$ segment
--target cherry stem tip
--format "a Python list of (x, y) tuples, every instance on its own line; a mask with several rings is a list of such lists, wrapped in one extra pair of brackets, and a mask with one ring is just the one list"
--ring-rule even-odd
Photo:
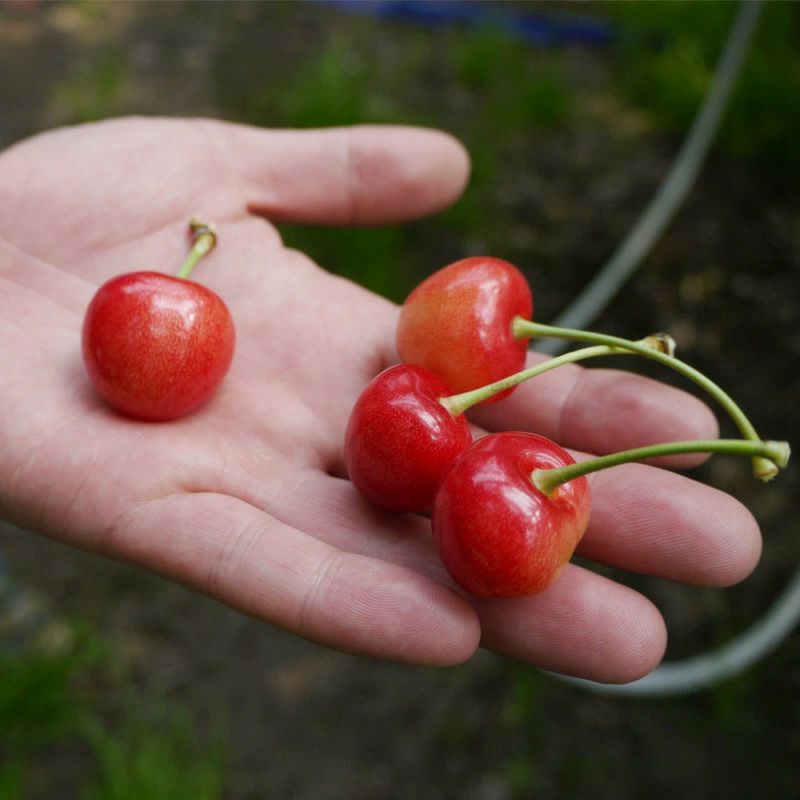
[(696, 453), (713, 453), (748, 456), (765, 463), (765, 471), (761, 474), (755, 473), (759, 479), (766, 481), (774, 477), (780, 469), (788, 464), (790, 456), (790, 445), (784, 441), (757, 441), (736, 439), (730, 440), (718, 439), (674, 442), (658, 444), (627, 450), (553, 469), (537, 469), (532, 472), (531, 479), (534, 485), (545, 495), (552, 496), (561, 485), (576, 478), (614, 466), (660, 456)]
[[(512, 333), (518, 339), (541, 337), (561, 338), (625, 348), (656, 361), (672, 369), (692, 381), (718, 402), (727, 413), (738, 429), (744, 439), (758, 443), (761, 438), (744, 412), (726, 392), (709, 378), (696, 369), (674, 357), (674, 341), (665, 334), (656, 334), (641, 341), (635, 342), (612, 336), (593, 332), (545, 325), (528, 320), (518, 316), (512, 320)], [(753, 459), (753, 473), (756, 478), (769, 481), (778, 471), (779, 465), (770, 462), (770, 458), (757, 455)], [(665, 337), (663, 341), (659, 341), (661, 336)]]
[(217, 245), (217, 233), (214, 224), (204, 222), (194, 217), (189, 224), (192, 241), (192, 248), (180, 268), (178, 274), (180, 278), (188, 279), (197, 263)]

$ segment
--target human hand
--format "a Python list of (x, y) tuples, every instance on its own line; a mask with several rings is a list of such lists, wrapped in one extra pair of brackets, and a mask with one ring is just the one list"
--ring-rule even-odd
[[(399, 128), (271, 132), (204, 120), (127, 119), (54, 131), (21, 143), (0, 155), (0, 515), (22, 526), (90, 551), (133, 562), (197, 589), (255, 617), (341, 650), (422, 664), (454, 664), (469, 658), (481, 640), (487, 647), (545, 668), (604, 681), (629, 681), (651, 670), (664, 654), (665, 630), (661, 615), (643, 595), (579, 566), (570, 564), (554, 586), (534, 597), (477, 601), (456, 590), (437, 558), (426, 518), (383, 514), (365, 504), (344, 475), (342, 443), (350, 408), (369, 379), (394, 360), (395, 305), (320, 269), (302, 254), (285, 248), (271, 222), (370, 224), (401, 221), (438, 210), (459, 196), (469, 169), (462, 148), (440, 133)], [(226, 300), (237, 327), (237, 349), (230, 372), (212, 401), (191, 416), (164, 425), (139, 422), (115, 415), (93, 392), (80, 359), (82, 314), (98, 285), (113, 275), (141, 268), (173, 272), (185, 254), (187, 221), (194, 215), (217, 223), (220, 245), (193, 273)], [(726, 585), (748, 575), (760, 555), (760, 535), (752, 516), (733, 498), (656, 466), (628, 465), (593, 477), (593, 517), (578, 554), (618, 567), (700, 584)], [(606, 452), (664, 439), (707, 438), (717, 433), (713, 416), (697, 399), (649, 380), (614, 371), (566, 367), (539, 377), (499, 404), (477, 410), (472, 420), (484, 430), (535, 430), (579, 450)]]

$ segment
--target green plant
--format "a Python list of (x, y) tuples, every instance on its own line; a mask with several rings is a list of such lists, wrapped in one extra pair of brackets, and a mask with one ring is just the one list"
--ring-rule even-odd
[(98, 638), (85, 626), (76, 626), (73, 644), (64, 650), (54, 654), (24, 651), (0, 654), (0, 746), (9, 754), (24, 754), (71, 734), (86, 718), (89, 710), (75, 687), (76, 678), (85, 674), (101, 660), (103, 647)]
[(291, 127), (318, 127), (342, 125), (364, 121), (368, 118), (369, 96), (365, 66), (348, 48), (339, 44), (334, 44), (320, 54), (318, 58), (299, 73), (287, 90), (278, 95), (277, 110), (284, 123)]
[(117, 53), (106, 52), (98, 55), (73, 74), (67, 76), (54, 87), (52, 95), (55, 105), (68, 123), (72, 124), (96, 120), (111, 116), (119, 112), (122, 95), (127, 79), (127, 73), (125, 63)]
[(571, 91), (557, 59), (534, 51), (525, 44), (509, 39), (502, 31), (486, 28), (468, 34), (455, 46), (452, 67), (455, 80), (474, 95), (475, 106), (485, 105), (484, 113), (472, 115), (470, 127), (483, 134), (502, 132), (528, 131), (532, 128), (557, 125), (568, 119), (572, 109)]
[(523, 72), (525, 64), (525, 50), (521, 43), (509, 40), (503, 31), (490, 26), (486, 26), (469, 32), (457, 41), (452, 52), (452, 61), (456, 79), (470, 89), (496, 90), (514, 76), (518, 77)]
[[(683, 131), (687, 129), (706, 93), (738, 4), (678, 2), (616, 2), (609, 5), (621, 29), (618, 57), (618, 77), (623, 90), (637, 103), (647, 108), (658, 122), (670, 130)], [(800, 173), (800, 155), (796, 146), (800, 131), (800, 55), (796, 44), (800, 21), (797, 5), (789, 3), (766, 3), (757, 30), (721, 128), (719, 137), (720, 145), (730, 153), (747, 157), (768, 167), (795, 174)]]
[(327, 228), (311, 226), (281, 226), (281, 233), (287, 245), (307, 252), (320, 264), (330, 271), (347, 277), (376, 293), (398, 302), (407, 294), (409, 281), (404, 278), (403, 270), (398, 268), (398, 263), (409, 257), (405, 229), (395, 226), (363, 229), (341, 228)]
[(208, 742), (201, 742), (195, 734), (195, 721), (185, 714), (157, 707), (150, 707), (150, 714), (133, 714), (114, 730), (95, 720), (86, 726), (86, 735), (97, 761), (97, 774), (82, 794), (83, 800), (210, 800), (222, 799), (225, 756), (222, 733), (218, 734)]
[(25, 649), (0, 655), (0, 800), (25, 800), (31, 791), (57, 797), (53, 777), (45, 767), (52, 749), (82, 753), (82, 760), (86, 759), (84, 800), (216, 800), (221, 797), (225, 763), (224, 732), (220, 723), (215, 725), (213, 736), (206, 742), (195, 734), (196, 723), (185, 711), (156, 704), (147, 697), (138, 697), (136, 707), (124, 708), (114, 727), (101, 717), (102, 694), (95, 687), (110, 680), (103, 670), (110, 657), (110, 647), (88, 625), (70, 625), (69, 645), (51, 653)]
[(0, 800), (23, 800), (38, 753), (74, 737), (92, 715), (91, 706), (77, 686), (103, 658), (104, 646), (88, 626), (72, 624), (65, 633), (62, 646), (53, 651), (24, 647), (3, 652), (0, 656)]
[(25, 761), (19, 756), (12, 756), (5, 759), (0, 758), (0, 800), (23, 800), (25, 767)]

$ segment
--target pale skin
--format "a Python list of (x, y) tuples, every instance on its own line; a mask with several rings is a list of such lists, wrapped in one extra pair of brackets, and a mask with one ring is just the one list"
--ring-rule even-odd
[[(285, 221), (342, 225), (396, 223), (436, 212), (456, 200), (468, 180), (468, 159), (461, 145), (443, 133), (415, 129), (366, 127), (323, 131), (270, 132), (204, 120), (127, 119), (49, 132), (0, 153), (0, 517), (82, 549), (140, 565), (216, 598), (249, 615), (342, 651), (425, 665), (457, 665), (481, 645), (547, 669), (609, 682), (630, 681), (650, 671), (662, 657), (666, 639), (664, 620), (643, 595), (579, 566), (569, 565), (554, 586), (536, 597), (477, 602), (456, 589), (438, 561), (425, 517), (381, 514), (362, 500), (344, 475), (342, 442), (349, 411), (366, 382), (395, 359), (396, 306), (318, 267), (307, 256), (284, 247), (273, 223)], [(196, 414), (167, 424), (141, 423), (117, 416), (93, 393), (80, 360), (80, 331), (84, 311), (99, 283), (121, 272), (147, 268), (174, 274), (188, 248), (187, 223), (193, 215), (217, 223), (220, 243), (192, 275), (219, 293), (230, 307), (239, 335), (233, 365), (218, 394)], [(628, 465), (592, 477), (594, 511), (579, 554), (613, 566), (695, 584), (728, 586), (752, 572), (760, 553), (760, 533), (750, 513), (734, 498), (656, 466)], [(714, 437), (717, 423), (704, 404), (685, 393), (627, 373), (567, 366), (522, 385), (507, 401), (474, 412), (475, 430), (535, 430), (579, 451), (607, 452), (663, 440)]]

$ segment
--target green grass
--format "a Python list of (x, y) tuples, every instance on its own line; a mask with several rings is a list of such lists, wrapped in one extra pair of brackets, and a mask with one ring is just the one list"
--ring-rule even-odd
[(79, 737), (81, 728), (91, 718), (92, 710), (77, 688), (78, 681), (90, 674), (102, 657), (103, 648), (96, 636), (85, 626), (74, 625), (65, 639), (65, 645), (54, 652), (22, 649), (1, 653), (0, 658), (0, 800), (24, 800), (31, 777), (37, 773), (38, 759), (52, 747)]
[(87, 674), (98, 662), (102, 656), (102, 646), (94, 635), (82, 626), (74, 630), (74, 643), (66, 649), (55, 653), (29, 652), (6, 653), (0, 656), (0, 741), (7, 752), (25, 754), (38, 747), (56, 741), (77, 730), (86, 717), (87, 709), (76, 691), (75, 682), (78, 676)]
[(286, 89), (277, 95), (276, 112), (286, 126), (302, 128), (337, 126), (369, 121), (371, 117), (372, 94), (369, 90), (368, 78), (364, 62), (350, 52), (345, 42), (335, 42), (296, 75), (295, 79)]
[[(608, 5), (623, 31), (619, 52), (618, 80), (630, 99), (648, 109), (660, 125), (680, 133), (687, 129), (704, 97), (739, 4), (674, 2), (616, 2)], [(797, 45), (800, 28), (800, 7), (793, 3), (768, 2), (764, 5), (758, 27), (720, 131), (719, 144), (730, 154), (744, 157), (779, 174), (800, 174), (800, 149), (796, 146), (800, 135), (800, 52)]]
[(194, 721), (184, 712), (174, 712), (156, 707), (147, 715), (132, 715), (113, 729), (95, 722), (88, 727), (87, 735), (97, 762), (97, 774), (82, 794), (82, 800), (218, 800), (223, 797), (223, 781), (225, 762), (225, 748), (221, 734), (209, 743), (199, 741), (194, 731)]
[(0, 757), (0, 800), (23, 800), (24, 794), (24, 782), (26, 767), (24, 760), (19, 755), (9, 755), (4, 757)]
[(0, 655), (0, 800), (25, 800), (32, 795), (58, 797), (60, 777), (48, 771), (47, 763), (54, 751), (79, 755), (81, 763), (86, 762), (82, 800), (216, 800), (222, 797), (225, 772), (225, 738), (220, 729), (208, 740), (199, 734), (197, 721), (179, 706), (168, 706), (144, 695), (109, 721), (102, 713), (103, 692), (99, 687), (114, 688), (108, 666), (112, 661), (112, 647), (84, 625), (74, 627), (69, 645), (53, 653), (26, 650)]
[(343, 275), (381, 295), (396, 301), (402, 300), (410, 289), (409, 283), (403, 280), (403, 272), (397, 268), (397, 261), (407, 252), (406, 233), (400, 226), (361, 229), (347, 228), (330, 228), (307, 226), (282, 226), (281, 232), (287, 245), (311, 254), (315, 261), (331, 272)]
[(53, 87), (52, 96), (56, 108), (62, 109), (66, 123), (75, 124), (97, 120), (113, 116), (120, 113), (123, 92), (128, 78), (126, 63), (118, 53), (111, 51), (106, 51), (97, 54), (73, 74), (68, 75)]
[(520, 42), (510, 40), (500, 32), (489, 28), (468, 32), (453, 49), (452, 68), (455, 83), (474, 93), (475, 108), (483, 111), (471, 118), (475, 127), (488, 132), (532, 131), (539, 127), (547, 127), (563, 124), (572, 114), (572, 92), (561, 70), (557, 57), (536, 51)]

